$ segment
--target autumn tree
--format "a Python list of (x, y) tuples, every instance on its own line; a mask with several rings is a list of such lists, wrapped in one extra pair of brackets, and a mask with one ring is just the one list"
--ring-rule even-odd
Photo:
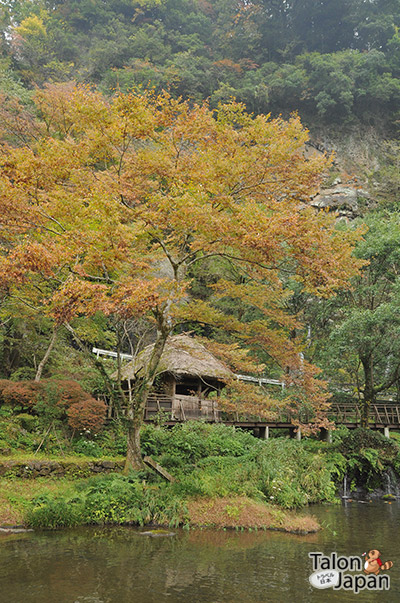
[[(296, 116), (287, 121), (246, 114), (242, 105), (232, 102), (213, 112), (207, 107), (174, 100), (166, 94), (116, 94), (108, 100), (95, 91), (73, 85), (49, 86), (35, 94), (36, 114), (20, 113), (26, 124), (21, 144), (3, 143), (0, 197), (3, 230), (0, 277), (4, 289), (28, 303), (40, 301), (56, 325), (70, 324), (74, 319), (102, 312), (119, 320), (144, 317), (154, 323), (155, 337), (153, 351), (145, 369), (137, 377), (132, 399), (128, 404), (128, 447), (127, 466), (141, 466), (140, 431), (145, 406), (166, 341), (177, 326), (190, 322), (208, 323), (229, 332), (242, 345), (264, 350), (281, 368), (284, 378), (306, 397), (318, 412), (327, 399), (313, 368), (299, 359), (302, 342), (289, 337), (298, 320), (285, 311), (284, 300), (290, 294), (286, 283), (296, 280), (305, 290), (323, 297), (344, 286), (357, 269), (357, 261), (350, 255), (357, 233), (336, 231), (334, 219), (307, 206), (309, 197), (316, 192), (326, 158), (305, 159), (302, 149), (308, 135)], [(213, 294), (205, 301), (192, 295), (193, 267), (211, 259), (219, 259), (225, 269), (214, 272)], [(249, 309), (246, 320), (224, 310), (223, 299), (243, 304)]]

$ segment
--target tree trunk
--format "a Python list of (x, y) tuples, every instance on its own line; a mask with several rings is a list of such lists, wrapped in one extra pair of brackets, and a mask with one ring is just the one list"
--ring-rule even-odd
[(44, 356), (38, 366), (36, 374), (34, 381), (39, 382), (45, 365), (50, 355), (56, 341), (57, 335), (58, 330), (57, 327), (54, 327), (52, 336), (48, 347)]
[(127, 455), (125, 463), (124, 473), (128, 473), (130, 469), (139, 470), (143, 469), (145, 467), (142, 459), (140, 440), (140, 431), (143, 420), (139, 417), (131, 419), (128, 424), (127, 443)]
[(361, 415), (361, 427), (368, 428), (370, 410), (371, 404), (375, 404), (375, 396), (376, 396), (374, 388), (373, 371), (373, 360), (372, 355), (365, 357), (361, 357), (361, 362), (363, 367), (364, 375), (364, 387), (362, 404)]
[(156, 341), (143, 377), (138, 381), (133, 393), (132, 399), (128, 403), (127, 415), (128, 423), (127, 450), (127, 454), (124, 471), (126, 474), (130, 469), (139, 470), (145, 468), (142, 458), (140, 440), (140, 430), (143, 423), (145, 410), (148, 397), (152, 387), (163, 351), (170, 332), (170, 329), (160, 329), (157, 333)]

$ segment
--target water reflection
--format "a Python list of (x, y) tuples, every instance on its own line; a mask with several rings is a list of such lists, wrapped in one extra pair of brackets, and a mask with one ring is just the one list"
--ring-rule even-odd
[[(344, 506), (314, 507), (313, 512), (326, 526), (319, 534), (296, 536), (277, 532), (179, 531), (171, 538), (149, 538), (130, 528), (93, 528), (3, 536), (0, 541), (0, 603), (126, 603), (180, 602), (201, 603), (244, 603), (292, 601), (372, 601), (381, 600), (389, 603), (400, 600), (399, 580), (400, 560), (397, 555), (400, 545), (397, 527), (400, 516), (400, 505), (348, 503)], [(346, 555), (360, 555), (372, 547), (382, 551), (383, 562), (390, 558), (395, 564), (390, 573), (392, 589), (381, 597), (376, 593), (362, 592), (357, 596), (341, 591), (315, 591), (307, 581), (312, 570), (308, 551), (321, 551), (329, 555), (333, 551)]]

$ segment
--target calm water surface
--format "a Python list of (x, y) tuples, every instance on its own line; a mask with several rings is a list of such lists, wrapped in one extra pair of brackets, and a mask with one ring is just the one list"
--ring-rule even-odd
[[(161, 602), (216, 603), (296, 602), (321, 601), (400, 602), (400, 503), (349, 503), (345, 505), (312, 507), (312, 513), (323, 522), (325, 529), (316, 535), (296, 536), (273, 532), (241, 532), (201, 530), (177, 531), (175, 536), (154, 538), (145, 536), (130, 528), (97, 529), (93, 528), (11, 535), (0, 537), (0, 603), (157, 603)], [(378, 548), (382, 553), (382, 561), (392, 560), (395, 566), (390, 570), (391, 588), (389, 592), (360, 592), (358, 596), (344, 591), (314, 590), (307, 580), (313, 569), (307, 552), (320, 551), (329, 556), (334, 551), (343, 555), (359, 555), (372, 548)]]

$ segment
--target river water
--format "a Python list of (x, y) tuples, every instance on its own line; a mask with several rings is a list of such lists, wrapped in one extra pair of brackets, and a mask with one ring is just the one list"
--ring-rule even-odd
[[(400, 503), (349, 503), (341, 505), (311, 507), (310, 511), (323, 523), (324, 529), (316, 534), (300, 536), (268, 531), (246, 532), (202, 530), (178, 531), (172, 536), (149, 537), (132, 528), (85, 528), (9, 535), (0, 537), (0, 603), (230, 603), (336, 601), (379, 601), (386, 603), (400, 602)], [(393, 560), (394, 566), (388, 573), (391, 579), (390, 590), (383, 592), (362, 590), (358, 595), (340, 590), (316, 590), (309, 583), (308, 576), (313, 572), (308, 552), (321, 552), (329, 556), (334, 552), (347, 556), (359, 556), (373, 548), (380, 549), (382, 561)]]

